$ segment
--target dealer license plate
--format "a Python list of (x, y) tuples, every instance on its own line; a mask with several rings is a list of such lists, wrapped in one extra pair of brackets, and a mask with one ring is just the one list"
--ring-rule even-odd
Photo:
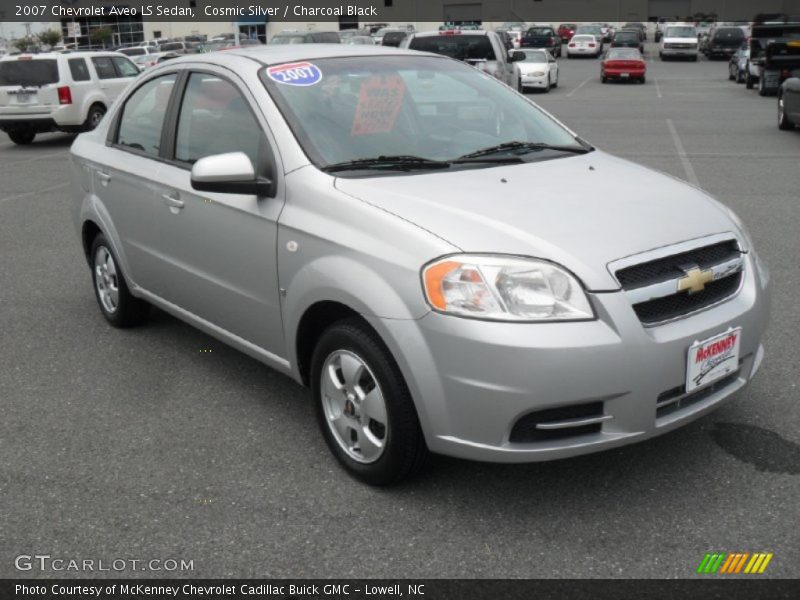
[(628, 73), (621, 73), (621, 77), (623, 78), (627, 78), (631, 75)]
[(739, 327), (705, 340), (696, 342), (689, 348), (687, 360), (687, 375), (685, 388), (687, 393), (716, 381), (737, 370), (739, 363), (740, 341), (742, 328)]

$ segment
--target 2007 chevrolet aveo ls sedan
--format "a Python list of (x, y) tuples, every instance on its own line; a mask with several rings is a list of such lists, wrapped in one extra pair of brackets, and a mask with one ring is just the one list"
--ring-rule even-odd
[[(768, 318), (768, 274), (741, 223), (729, 209), (696, 188), (595, 149), (529, 100), (478, 69), (442, 56), (385, 48), (308, 45), (238, 50), (180, 58), (145, 73), (132, 84), (96, 130), (79, 136), (72, 147), (77, 222), (100, 309), (112, 326), (140, 324), (152, 304), (311, 387), (323, 436), (338, 460), (357, 478), (376, 485), (397, 482), (417, 470), (429, 451), (482, 461), (517, 462), (557, 459), (616, 447), (667, 432), (714, 409), (752, 379), (762, 360), (761, 338)], [(599, 196), (591, 190), (614, 188), (614, 195)]]

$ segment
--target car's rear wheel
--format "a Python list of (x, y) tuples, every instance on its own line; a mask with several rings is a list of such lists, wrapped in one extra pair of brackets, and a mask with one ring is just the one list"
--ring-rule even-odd
[(784, 96), (781, 94), (778, 98), (778, 125), (779, 129), (784, 130), (790, 130), (794, 129), (794, 125), (786, 113)]
[(13, 143), (19, 145), (28, 145), (32, 143), (36, 135), (36, 131), (25, 129), (9, 131), (8, 134)]
[(646, 82), (646, 76), (643, 75), (640, 79), (640, 83), (643, 84), (647, 83)]
[(396, 362), (378, 336), (361, 319), (347, 319), (331, 325), (322, 335), (313, 354), (311, 366), (311, 385), (319, 423), (324, 439), (339, 462), (355, 478), (372, 485), (390, 485), (412, 476), (423, 466), (428, 452), (410, 393)]
[(146, 318), (149, 311), (149, 304), (144, 301), (133, 296), (130, 292), (118, 261), (110, 245), (103, 234), (99, 234), (94, 239), (91, 249), (91, 262), (96, 299), (103, 315), (109, 323), (116, 327), (123, 328), (135, 326), (143, 322)]
[(763, 76), (759, 78), (758, 87), (758, 94), (763, 97), (768, 96), (770, 92), (766, 86), (765, 78)]
[(755, 84), (756, 78), (750, 74), (749, 70), (749, 66), (748, 68), (747, 75), (746, 74), (745, 84), (747, 89), (753, 89)]
[(96, 104), (90, 107), (86, 120), (84, 124), (84, 129), (88, 131), (94, 130), (100, 123), (106, 112), (105, 106)]

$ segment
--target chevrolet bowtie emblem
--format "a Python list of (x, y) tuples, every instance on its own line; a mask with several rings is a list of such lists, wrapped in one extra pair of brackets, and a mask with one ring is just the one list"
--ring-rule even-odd
[(685, 276), (677, 280), (678, 283), (677, 288), (678, 292), (687, 291), (691, 294), (697, 293), (703, 291), (706, 285), (714, 280), (714, 273), (712, 269), (702, 270), (698, 267), (694, 267), (685, 271)]

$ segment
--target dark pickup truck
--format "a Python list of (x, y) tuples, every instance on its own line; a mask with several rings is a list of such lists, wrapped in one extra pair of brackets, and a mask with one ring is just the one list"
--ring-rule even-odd
[(549, 50), (554, 57), (561, 57), (562, 39), (552, 27), (540, 26), (542, 27), (531, 27), (526, 31), (521, 39), (520, 44), (520, 48), (543, 48)]
[(758, 90), (760, 95), (764, 96), (776, 94), (782, 83), (787, 78), (800, 76), (800, 17), (780, 23), (772, 22), (753, 24), (750, 42), (750, 64), (755, 75), (758, 79)]

